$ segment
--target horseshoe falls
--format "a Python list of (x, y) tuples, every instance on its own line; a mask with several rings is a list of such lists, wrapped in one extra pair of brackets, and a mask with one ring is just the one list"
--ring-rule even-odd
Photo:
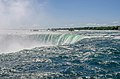
[(66, 45), (73, 44), (79, 41), (84, 38), (85, 38), (84, 36), (75, 34), (21, 34), (23, 35), (19, 34), (9, 34), (7, 35), (1, 35), (0, 38), (1, 38), (0, 43), (1, 44), (0, 49), (2, 52), (6, 52), (5, 51), (7, 52), (18, 49), (30, 48), (38, 46), (40, 47), (43, 46), (51, 46)]
[(54, 31), (56, 32), (50, 31), (40, 31), (36, 32), (30, 31), (7, 31), (7, 33), (0, 32), (0, 79), (120, 79), (120, 31), (115, 31), (107, 30), (109, 31), (87, 30), (83, 30), (79, 31), (71, 31), (73, 32), (65, 31)]

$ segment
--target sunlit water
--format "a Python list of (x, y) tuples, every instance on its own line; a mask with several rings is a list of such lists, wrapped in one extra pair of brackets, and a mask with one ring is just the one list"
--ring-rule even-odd
[(60, 32), (52, 32), (48, 31), (50, 32), (17, 32), (13, 33), (11, 32), (4, 34), (6, 33), (1, 33), (0, 38), (0, 54), (0, 79), (120, 79), (120, 31), (85, 31), (65, 32), (66, 31)]

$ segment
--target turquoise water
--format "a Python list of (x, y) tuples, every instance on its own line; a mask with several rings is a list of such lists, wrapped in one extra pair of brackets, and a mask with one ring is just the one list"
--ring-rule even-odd
[[(1, 35), (2, 39), (7, 39), (5, 40), (6, 42), (5, 43), (1, 42), (2, 43), (1, 47), (2, 49), (1, 50), (5, 52), (2, 47), (6, 47), (9, 43), (8, 49), (11, 44), (13, 44), (12, 46), (16, 45), (21, 44), (21, 46), (22, 50), (14, 52), (6, 53), (2, 53), (1, 51), (0, 58), (0, 79), (120, 79), (120, 31), (78, 31), (76, 32), (67, 32), (57, 33), (41, 34), (43, 33), (37, 34), (13, 34)], [(33, 46), (33, 48), (29, 49), (23, 48), (25, 47), (29, 47)], [(8, 42), (11, 41), (13, 42)]]

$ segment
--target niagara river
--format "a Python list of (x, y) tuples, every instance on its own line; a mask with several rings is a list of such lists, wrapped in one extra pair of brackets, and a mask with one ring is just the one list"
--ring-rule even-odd
[(42, 31), (38, 32), (24, 31), (18, 31), (5, 33), (1, 32), (0, 35), (0, 79), (120, 79), (120, 31), (105, 30), (99, 31), (101, 30), (82, 30), (80, 31), (71, 31), (73, 32), (67, 31)]

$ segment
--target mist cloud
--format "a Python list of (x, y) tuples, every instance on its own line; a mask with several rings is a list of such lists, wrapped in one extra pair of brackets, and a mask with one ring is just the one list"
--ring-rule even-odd
[(33, 26), (34, 25), (41, 26), (45, 24), (46, 24), (51, 21), (52, 18), (51, 18), (47, 12), (46, 8), (47, 6), (47, 0), (0, 0), (0, 29), (5, 28), (29, 28)]

